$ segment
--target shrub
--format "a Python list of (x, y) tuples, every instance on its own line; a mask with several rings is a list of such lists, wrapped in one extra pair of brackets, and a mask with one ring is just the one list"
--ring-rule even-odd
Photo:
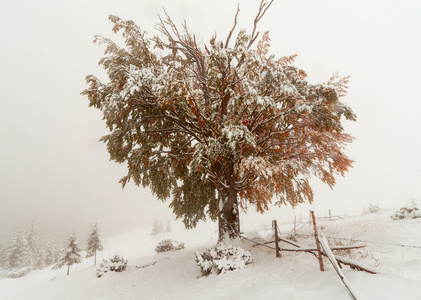
[(195, 252), (197, 265), (200, 266), (202, 275), (206, 276), (214, 272), (217, 274), (225, 273), (227, 271), (231, 271), (245, 268), (246, 265), (252, 263), (252, 257), (250, 253), (239, 247), (228, 246), (220, 244), (211, 249), (207, 249), (204, 253)]
[(158, 253), (163, 252), (174, 251), (184, 249), (184, 243), (180, 243), (173, 240), (165, 239), (167, 240), (163, 240), (160, 242), (159, 243), (155, 249), (156, 252)]
[(126, 270), (127, 266), (127, 261), (126, 259), (125, 261), (123, 257), (119, 257), (116, 253), (110, 260), (103, 260), (99, 267), (97, 269), (97, 277), (99, 278), (109, 271), (120, 272)]
[(412, 219), (421, 218), (421, 214), (418, 208), (414, 207), (410, 208), (411, 207), (403, 207), (399, 210), (393, 215), (390, 217), (394, 220), (403, 219)]
[(368, 209), (369, 213), (376, 213), (380, 211), (381, 210), (379, 204), (369, 204)]
[(16, 278), (20, 278), (26, 275), (30, 272), (31, 272), (31, 267), (21, 267), (23, 268), (13, 269), (8, 272), (7, 271), (6, 277), (15, 279)]

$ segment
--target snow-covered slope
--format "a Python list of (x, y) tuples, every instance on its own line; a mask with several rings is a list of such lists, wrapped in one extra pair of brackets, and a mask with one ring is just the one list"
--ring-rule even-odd
[[(98, 260), (109, 259), (115, 252), (128, 260), (129, 267), (125, 272), (119, 273), (109, 272), (100, 278), (96, 278), (96, 270), (92, 258), (84, 259), (82, 263), (71, 267), (70, 275), (66, 276), (66, 269), (35, 271), (20, 279), (0, 279), (0, 299), (173, 299), (351, 299), (345, 288), (329, 262), (325, 260), (326, 272), (320, 272), (318, 262), (310, 253), (283, 252), (281, 258), (275, 258), (274, 251), (263, 247), (253, 247), (250, 242), (244, 242), (243, 247), (252, 253), (254, 261), (244, 269), (216, 276), (200, 277), (200, 271), (195, 262), (194, 251), (201, 251), (215, 244), (217, 239), (216, 224), (206, 223), (199, 226), (196, 230), (186, 231), (180, 226), (174, 226), (172, 233), (151, 238), (148, 229), (139, 229), (104, 241), (104, 251), (99, 253)], [(397, 244), (421, 246), (421, 219), (407, 220), (390, 220), (391, 211), (356, 217), (349, 217), (343, 220), (319, 222), (319, 227), (331, 243), (358, 244), (357, 240), (370, 241), (365, 248), (353, 251), (352, 257), (376, 268), (381, 272), (374, 275), (353, 270), (345, 266), (343, 272), (352, 287), (362, 299), (421, 299), (421, 248), (390, 245)], [(269, 240), (271, 233), (271, 220), (246, 220), (249, 225), (242, 227), (248, 237)], [(166, 238), (170, 238), (186, 244), (186, 248), (179, 251), (156, 254), (154, 250), (159, 241)], [(305, 226), (297, 234), (298, 242), (304, 245), (313, 245), (312, 226)], [(281, 224), (281, 231), (286, 233), (292, 229), (292, 224)], [(332, 237), (348, 239), (341, 240)]]

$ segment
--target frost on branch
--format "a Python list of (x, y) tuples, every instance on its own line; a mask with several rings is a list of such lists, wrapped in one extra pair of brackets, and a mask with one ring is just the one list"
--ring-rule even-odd
[(195, 252), (197, 265), (201, 268), (201, 272), (203, 276), (207, 276), (213, 272), (217, 274), (222, 274), (226, 272), (240, 269), (244, 269), (246, 265), (252, 263), (252, 257), (250, 253), (239, 247), (227, 246), (223, 244), (220, 244), (210, 249), (207, 249), (204, 253)]

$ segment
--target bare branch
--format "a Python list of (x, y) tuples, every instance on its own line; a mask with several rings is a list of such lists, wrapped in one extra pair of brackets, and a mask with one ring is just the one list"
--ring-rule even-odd
[(240, 11), (240, 7), (238, 3), (237, 10), (237, 11), (234, 18), (234, 24), (231, 30), (232, 31), (230, 31), (225, 44), (225, 48), (228, 48), (228, 45), (231, 38), (233, 32), (237, 24), (237, 18)]
[(274, 0), (270, 0), (269, 5), (265, 0), (261, 0), (261, 1), (258, 12), (254, 20), (254, 25), (251, 37), (249, 44), (247, 48), (248, 49), (250, 48), (257, 38), (260, 32), (255, 33), (257, 32), (256, 31), (258, 23), (260, 20), (264, 15), (269, 7), (270, 7)]

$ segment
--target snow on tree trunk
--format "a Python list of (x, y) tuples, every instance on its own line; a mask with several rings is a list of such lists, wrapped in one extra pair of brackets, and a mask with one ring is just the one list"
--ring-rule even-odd
[(219, 234), (218, 241), (220, 242), (224, 241), (228, 239), (232, 240), (238, 238), (240, 234), (240, 225), (237, 195), (235, 191), (227, 193), (221, 193), (220, 197), (220, 201), (222, 204), (222, 208), (219, 212), (218, 220)]
[(219, 209), (218, 224), (219, 234), (218, 241), (221, 242), (228, 239), (233, 240), (239, 237), (240, 233), (240, 225), (238, 203), (237, 192), (235, 188), (235, 177), (234, 170), (232, 162), (224, 177), (226, 178), (225, 182), (229, 182), (228, 188), (222, 189), (218, 192), (219, 202)]

